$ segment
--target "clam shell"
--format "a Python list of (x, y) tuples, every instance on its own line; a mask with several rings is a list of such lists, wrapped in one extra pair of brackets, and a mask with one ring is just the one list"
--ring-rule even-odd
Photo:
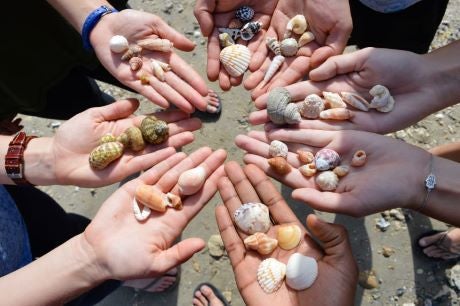
[(277, 237), (278, 243), (281, 248), (285, 250), (290, 250), (298, 246), (302, 237), (302, 233), (301, 229), (298, 225), (294, 224), (282, 224), (284, 225), (280, 225), (277, 229)]
[(138, 46), (140, 45), (133, 44), (131, 45), (129, 45), (128, 49), (124, 52), (121, 58), (121, 60), (129, 60), (133, 57), (139, 57), (142, 51), (142, 47)]
[(346, 108), (346, 103), (344, 102), (339, 94), (331, 92), (324, 92), (322, 93), (325, 100), (326, 109), (327, 108)]
[(302, 176), (303, 175), (306, 177), (310, 177), (315, 175), (317, 171), (316, 166), (314, 163), (308, 163), (310, 164), (303, 165), (297, 169), (301, 172)]
[(317, 262), (314, 258), (306, 256), (299, 253), (293, 253), (289, 258), (286, 269), (286, 282), (289, 287), (293, 289), (298, 291), (306, 289), (312, 286), (316, 279), (318, 275), (318, 266)]
[(355, 152), (352, 158), (351, 165), (352, 166), (357, 167), (362, 166), (366, 163), (367, 159), (367, 156), (364, 150), (359, 150)]
[(115, 53), (120, 53), (124, 52), (128, 49), (129, 45), (128, 40), (123, 36), (120, 35), (116, 35), (112, 37), (109, 42), (110, 48), (111, 51)]
[(239, 44), (235, 44), (227, 47), (222, 50), (220, 54), (220, 60), (226, 70), (230, 75), (234, 77), (238, 77), (244, 74), (248, 67), (251, 57), (251, 53), (247, 47)]
[(308, 164), (313, 162), (314, 160), (314, 156), (312, 152), (304, 150), (297, 150), (298, 157), (299, 161), (303, 164)]
[(315, 158), (315, 162), (317, 170), (323, 171), (335, 168), (336, 167), (340, 164), (340, 158), (339, 154), (335, 151), (330, 149), (322, 149), (316, 153)]
[(382, 85), (374, 85), (369, 92), (373, 97), (373, 98), (370, 104), (370, 108), (381, 108), (386, 106), (390, 101), (389, 102), (391, 95), (389, 89)]
[(254, 16), (254, 9), (248, 6), (243, 6), (239, 8), (238, 8), (235, 13), (235, 17), (244, 23), (250, 21)]
[(205, 168), (201, 166), (195, 168), (187, 170), (180, 175), (178, 181), (179, 193), (183, 195), (191, 195), (197, 193), (202, 187), (206, 181), (207, 173)]
[(319, 118), (321, 112), (324, 110), (325, 106), (324, 102), (322, 98), (316, 94), (309, 94), (305, 99), (299, 108), (300, 114), (304, 117), (310, 119), (314, 119)]
[(353, 117), (353, 113), (349, 110), (344, 108), (331, 108), (333, 109), (329, 109), (321, 111), (320, 115), (320, 119), (329, 120), (347, 120)]
[(140, 46), (145, 49), (152, 51), (168, 52), (172, 51), (173, 47), (173, 43), (169, 40), (168, 39), (154, 38), (145, 38), (147, 39), (140, 40), (136, 43)]
[(280, 46), (281, 54), (286, 57), (295, 56), (298, 50), (298, 45), (297, 41), (293, 38), (287, 38), (283, 40), (282, 40), (280, 44)]
[(279, 42), (276, 38), (272, 37), (266, 37), (266, 44), (269, 49), (276, 55), (281, 55), (280, 43)]
[(89, 159), (90, 166), (95, 169), (101, 170), (108, 166), (109, 164), (122, 156), (124, 147), (120, 142), (109, 142), (107, 143), (103, 143), (98, 146), (90, 152)]
[(159, 120), (153, 116), (147, 116), (142, 120), (140, 128), (144, 139), (146, 141), (153, 144), (159, 144), (167, 140), (169, 136), (169, 129), (168, 125), (165, 121)]
[(332, 171), (323, 171), (325, 172), (321, 172), (317, 177), (316, 175), (315, 181), (319, 188), (323, 191), (332, 191), (336, 189), (338, 185), (339, 181), (339, 179), (337, 175)]
[(143, 63), (142, 59), (139, 57), (136, 56), (129, 59), (129, 64), (132, 71), (136, 71), (140, 69), (142, 67)]
[(264, 233), (256, 233), (244, 239), (244, 243), (247, 249), (256, 250), (259, 254), (264, 255), (270, 254), (277, 246), (279, 242), (275, 239), (270, 237)]
[(247, 41), (253, 38), (260, 30), (262, 26), (262, 23), (258, 21), (254, 22), (249, 22), (242, 27), (240, 33), (242, 39)]
[(284, 175), (290, 172), (291, 171), (291, 167), (285, 158), (281, 157), (282, 156), (279, 156), (275, 157), (268, 159), (268, 163), (273, 170), (277, 173), (281, 175)]
[(286, 107), (283, 116), (284, 114), (284, 121), (289, 124), (296, 124), (300, 122), (301, 120), (301, 116), (297, 104), (293, 103), (289, 103)]
[(116, 137), (112, 134), (110, 133), (106, 133), (108, 134), (103, 135), (100, 140), (100, 144), (111, 142), (117, 141)]
[(291, 96), (288, 90), (282, 87), (273, 88), (269, 93), (267, 105), (267, 112), (270, 119), (273, 123), (278, 124), (285, 124), (284, 113), (286, 107), (291, 101)]
[(315, 40), (315, 37), (313, 33), (308, 31), (304, 33), (303, 33), (299, 39), (298, 44), (299, 48)]
[(250, 203), (252, 202), (241, 205), (234, 213), (234, 219), (239, 229), (248, 234), (254, 234), (257, 232), (262, 232), (264, 233), (268, 231), (271, 225), (269, 215), (269, 211), (267, 206), (261, 203)]
[(140, 129), (136, 127), (129, 127), (121, 134), (116, 138), (116, 140), (122, 143), (125, 147), (129, 148), (134, 151), (140, 151), (144, 149), (145, 147), (145, 142), (143, 138), (142, 133)]
[(225, 33), (229, 34), (233, 41), (235, 41), (240, 37), (241, 37), (240, 29), (232, 28), (226, 28), (220, 27), (222, 28), (218, 28), (219, 33)]
[(343, 165), (341, 165), (334, 168), (333, 171), (338, 177), (342, 177), (347, 175), (349, 172), (349, 166)]
[(220, 33), (219, 36), (219, 40), (221, 48), (223, 48), (227, 47), (231, 45), (234, 45), (235, 43), (231, 37), (228, 33)]
[(273, 157), (280, 156), (284, 158), (287, 158), (288, 152), (288, 148), (286, 144), (282, 142), (277, 140), (273, 140), (270, 144), (269, 149), (269, 156)]
[(341, 92), (342, 99), (348, 104), (360, 110), (364, 111), (368, 111), (369, 109), (369, 103), (363, 97), (356, 93), (348, 92)]
[(286, 265), (283, 263), (273, 258), (267, 258), (261, 262), (258, 268), (257, 275), (257, 279), (260, 286), (266, 293), (272, 293), (278, 290), (281, 286), (283, 282), (286, 272)]
[(308, 26), (305, 16), (301, 15), (297, 15), (292, 18), (291, 18), (286, 27), (286, 31), (285, 38), (290, 37), (291, 33), (299, 34), (299, 35), (303, 34), (306, 30)]

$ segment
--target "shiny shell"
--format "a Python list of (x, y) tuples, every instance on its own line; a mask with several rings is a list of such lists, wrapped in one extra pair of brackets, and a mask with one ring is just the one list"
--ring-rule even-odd
[(281, 55), (276, 55), (273, 59), (271, 63), (264, 76), (263, 80), (261, 84), (261, 87), (263, 87), (268, 83), (278, 70), (281, 66), (285, 60), (285, 57)]
[(235, 43), (231, 37), (228, 33), (220, 33), (219, 36), (219, 40), (221, 48), (223, 48), (227, 47), (231, 45), (234, 45)]
[(317, 262), (313, 257), (305, 256), (299, 253), (293, 253), (289, 258), (286, 269), (286, 284), (291, 288), (298, 291), (306, 289), (312, 286), (316, 279), (318, 275), (318, 266)]
[(344, 108), (334, 108), (330, 109), (324, 110), (320, 112), (320, 119), (329, 120), (347, 120), (353, 117), (353, 113), (349, 110)]
[(109, 164), (122, 156), (124, 147), (120, 142), (109, 142), (107, 143), (103, 143), (92, 150), (89, 156), (89, 162), (91, 167), (95, 169), (101, 170), (108, 166)]
[(168, 206), (177, 209), (182, 209), (182, 203), (180, 197), (171, 193), (166, 194), (154, 186), (142, 184), (136, 188), (135, 194), (135, 198), (138, 203), (146, 206), (153, 210), (160, 212), (165, 212)]
[(220, 27), (222, 28), (218, 28), (219, 33), (225, 33), (229, 34), (233, 41), (235, 41), (241, 36), (240, 29), (232, 28), (224, 28)]
[(129, 45), (128, 41), (124, 36), (118, 35), (116, 35), (111, 38), (109, 43), (110, 47), (110, 50), (115, 53), (120, 53), (124, 52), (128, 49)]
[(129, 45), (128, 49), (124, 52), (121, 58), (121, 60), (129, 60), (133, 57), (138, 57), (140, 56), (143, 48), (135, 44), (131, 44), (133, 45)]
[(117, 137), (117, 141), (121, 142), (126, 148), (129, 148), (134, 151), (140, 151), (144, 149), (145, 147), (145, 142), (143, 138), (142, 133), (140, 129), (136, 127), (129, 127), (121, 134)]
[(298, 45), (297, 41), (293, 38), (287, 38), (283, 40), (282, 40), (280, 44), (280, 46), (281, 54), (286, 57), (290, 57), (296, 55), (296, 54), (298, 50)]
[(348, 104), (362, 111), (368, 111), (369, 109), (369, 103), (363, 97), (356, 93), (348, 92), (341, 92), (340, 94), (343, 100), (344, 101)]
[(325, 100), (325, 104), (326, 108), (346, 108), (346, 103), (344, 102), (339, 94), (331, 92), (324, 92), (322, 93)]
[(288, 39), (291, 35), (291, 33), (299, 34), (299, 35), (303, 34), (306, 30), (308, 26), (305, 16), (301, 15), (297, 15), (292, 18), (291, 18), (286, 27), (286, 31), (284, 37)]
[(277, 227), (277, 237), (278, 243), (281, 248), (285, 250), (290, 250), (298, 246), (302, 237), (302, 233), (301, 229), (298, 225), (294, 224), (283, 224)]
[(352, 166), (357, 167), (362, 166), (366, 163), (367, 159), (367, 156), (364, 150), (359, 150), (355, 152), (352, 158), (351, 165)]
[(269, 211), (267, 206), (261, 203), (245, 203), (235, 210), (234, 215), (234, 219), (239, 229), (248, 234), (254, 234), (257, 232), (262, 232), (264, 233), (268, 231), (271, 225), (269, 215)]
[(261, 23), (257, 21), (253, 22), (249, 22), (242, 27), (240, 33), (242, 39), (247, 41), (252, 39), (260, 30), (262, 26), (262, 23)]
[(168, 52), (172, 51), (173, 47), (173, 43), (169, 40), (168, 39), (154, 38), (147, 38), (137, 42), (138, 45), (145, 49), (152, 51)]
[(147, 116), (142, 120), (140, 129), (141, 129), (143, 137), (145, 141), (154, 144), (159, 144), (167, 140), (169, 136), (169, 129), (168, 125), (165, 121), (159, 120), (153, 116)]
[(342, 177), (347, 175), (349, 172), (349, 166), (343, 165), (341, 165), (334, 168), (333, 171), (338, 177)]
[(328, 170), (337, 167), (340, 163), (341, 160), (339, 155), (336, 151), (329, 149), (322, 149), (316, 153), (315, 158), (315, 162), (317, 170), (322, 171)]
[(185, 171), (179, 176), (178, 183), (179, 189), (179, 193), (183, 195), (191, 195), (197, 193), (201, 189), (204, 184), (206, 180), (207, 175), (205, 167), (200, 166), (195, 168)]
[(220, 60), (223, 65), (225, 69), (230, 75), (234, 77), (238, 77), (244, 74), (244, 72), (248, 69), (249, 63), (251, 59), (251, 52), (247, 47), (240, 44), (236, 44), (227, 47), (222, 50), (220, 54)]
[(299, 161), (303, 164), (308, 164), (313, 162), (314, 160), (314, 156), (312, 152), (304, 150), (297, 150), (298, 157)]
[(315, 181), (319, 188), (323, 191), (332, 191), (336, 189), (338, 185), (339, 181), (339, 179), (337, 175), (332, 171), (325, 171), (320, 173), (320, 174), (316, 176)]
[(276, 38), (272, 37), (266, 37), (266, 44), (269, 49), (276, 55), (281, 55), (280, 43), (279, 42)]
[(308, 163), (310, 164), (303, 165), (300, 167), (298, 169), (301, 174), (306, 177), (310, 177), (315, 175), (317, 171), (316, 167), (314, 163)]
[(307, 96), (303, 102), (299, 107), (300, 114), (304, 117), (310, 119), (315, 119), (319, 118), (321, 112), (324, 110), (325, 106), (324, 102), (322, 98), (316, 94), (311, 94)]
[(257, 279), (260, 286), (266, 293), (272, 293), (278, 290), (281, 286), (283, 282), (286, 272), (286, 265), (283, 263), (273, 258), (267, 258), (261, 262), (258, 268), (257, 275)]
[(228, 28), (233, 29), (241, 29), (243, 27), (244, 23), (240, 20), (236, 18), (231, 19), (228, 25)]
[(264, 233), (256, 233), (244, 239), (244, 243), (246, 248), (248, 249), (257, 251), (259, 254), (264, 255), (270, 254), (277, 246), (279, 242), (275, 239), (270, 237)]
[(313, 33), (308, 31), (304, 33), (303, 33), (299, 39), (298, 44), (299, 48), (302, 47), (307, 44), (315, 40), (315, 37)]
[(142, 59), (139, 57), (136, 56), (129, 59), (129, 64), (132, 71), (136, 71), (140, 69), (142, 67), (143, 63)]
[(113, 134), (109, 133), (108, 133), (104, 135), (103, 135), (100, 140), (100, 144), (111, 142), (117, 141), (115, 136)]
[(235, 13), (235, 17), (244, 23), (250, 21), (254, 16), (254, 9), (248, 6), (243, 6), (239, 8), (238, 8)]
[(268, 163), (273, 170), (277, 173), (281, 175), (284, 175), (290, 172), (291, 171), (291, 167), (285, 158), (278, 156), (279, 157), (275, 157), (268, 159)]
[(271, 157), (275, 157), (280, 156), (284, 158), (287, 158), (288, 152), (288, 148), (286, 144), (282, 142), (277, 140), (273, 140), (270, 144), (269, 149), (269, 156)]
[(268, 115), (271, 121), (276, 124), (285, 124), (284, 113), (286, 107), (291, 101), (291, 96), (288, 90), (282, 87), (273, 88), (269, 93), (267, 105), (267, 109)]

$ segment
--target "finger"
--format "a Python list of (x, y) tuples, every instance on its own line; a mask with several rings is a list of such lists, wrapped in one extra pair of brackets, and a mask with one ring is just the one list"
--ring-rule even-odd
[[(184, 146), (193, 142), (195, 138), (193, 134), (193, 133), (186, 131), (188, 132), (183, 132), (169, 137), (167, 141), (159, 145), (155, 146), (152, 147), (156, 149), (162, 148), (171, 147), (178, 149)], [(146, 149), (145, 151), (147, 152), (150, 150)]]
[[(190, 259), (194, 254), (202, 250), (205, 246), (204, 240), (197, 238), (189, 238), (179, 242), (168, 249), (158, 254), (158, 258), (152, 262), (151, 270), (155, 270), (161, 272), (159, 273), (164, 273), (173, 268), (176, 267)], [(181, 233), (182, 229), (177, 232)]]
[(121, 119), (128, 117), (134, 113), (139, 106), (139, 101), (136, 99), (128, 99), (124, 100), (120, 100), (103, 107), (95, 108), (91, 110), (93, 113), (93, 117), (98, 118), (99, 122), (116, 120)]
[(360, 72), (362, 65), (363, 51), (367, 50), (365, 49), (354, 52), (345, 54), (333, 56), (329, 58), (320, 66), (310, 71), (309, 76), (310, 80), (315, 81), (323, 81), (331, 78), (338, 75), (353, 72), (355, 71)]
[[(168, 110), (152, 112), (147, 115), (152, 115), (156, 117), (157, 119), (165, 121), (169, 123), (180, 121), (186, 119), (190, 117), (190, 114), (176, 109), (168, 109)], [(134, 124), (139, 127), (141, 123), (145, 116), (136, 116), (138, 117), (134, 118)]]
[[(303, 120), (295, 126), (296, 128), (301, 129), (324, 130), (338, 131), (339, 130), (347, 130), (356, 129), (356, 126), (352, 122), (343, 120), (344, 121), (320, 120)], [(271, 131), (279, 128), (279, 126), (269, 122), (264, 125), (264, 128), (267, 133)]]
[[(172, 53), (169, 62), (174, 73), (182, 79), (188, 86), (194, 89), (201, 96), (206, 96), (208, 93), (208, 87), (203, 79), (198, 72), (194, 69), (186, 62), (179, 56), (175, 53)], [(201, 101), (195, 101), (198, 103)]]
[(281, 129), (277, 129), (269, 132), (267, 136), (271, 139), (276, 139), (285, 142), (298, 143), (307, 145), (315, 147), (324, 147), (328, 145), (333, 140), (335, 136), (338, 136), (337, 132), (329, 131), (318, 130), (298, 129), (294, 129), (285, 128)]
[(354, 216), (361, 215), (366, 212), (360, 212), (358, 208), (359, 203), (358, 199), (356, 199), (349, 193), (323, 192), (317, 190), (312, 188), (302, 188), (292, 191), (292, 198), (296, 200), (305, 202), (314, 209), (327, 212), (341, 213)]
[(195, 48), (196, 44), (177, 31), (166, 23), (160, 18), (158, 17), (156, 21), (156, 28), (160, 37), (170, 40), (174, 45), (174, 47), (183, 51), (191, 51)]
[[(230, 162), (225, 165), (225, 169), (226, 175), (234, 187), (237, 194), (242, 203), (255, 202), (261, 202), (259, 197), (254, 188), (250, 182), (247, 178), (243, 170), (238, 163), (234, 162)], [(231, 213), (235, 212), (232, 209), (230, 212)]]
[(139, 79), (138, 81), (132, 82), (128, 84), (127, 85), (146, 98), (151, 101), (155, 104), (165, 109), (169, 108), (170, 105), (168, 101), (154, 89), (154, 88), (147, 84), (148, 85), (143, 85)]
[(335, 55), (334, 50), (329, 46), (323, 46), (314, 51), (312, 55), (311, 56), (311, 63), (310, 61), (311, 68), (316, 68), (320, 66), (325, 61), (332, 56)]
[(218, 36), (218, 30), (214, 29), (213, 33), (208, 38), (208, 45), (207, 49), (208, 53), (207, 62), (207, 71), (208, 79), (213, 82), (217, 80), (219, 76), (220, 72), (220, 58), (219, 60), (220, 52), (220, 48)]
[(186, 100), (183, 96), (168, 84), (170, 80), (170, 75), (174, 73), (166, 71), (165, 76), (166, 81), (164, 82), (155, 77), (151, 77), (149, 80), (150, 85), (162, 96), (167, 100), (185, 112), (190, 113), (194, 112), (194, 108), (192, 104)]
[[(264, 39), (259, 45), (253, 55), (249, 66), (249, 70), (251, 71), (255, 71), (259, 69), (261, 67), (265, 60), (268, 56), (269, 52), (269, 48), (266, 46), (265, 39)], [(264, 36), (265, 38), (270, 37), (277, 39), (277, 36), (273, 28), (274, 27), (269, 27), (265, 35)]]
[(229, 74), (227, 73), (223, 67), (222, 67), (219, 72), (219, 86), (220, 86), (222, 90), (226, 91), (230, 90), (232, 86)]
[(264, 124), (270, 121), (268, 114), (266, 109), (262, 110), (256, 111), (250, 113), (248, 119), (249, 123), (252, 125), (257, 125)]
[(215, 210), (217, 223), (219, 230), (221, 236), (226, 250), (231, 262), (233, 269), (244, 259), (245, 249), (243, 244), (234, 226), (232, 219), (229, 214), (228, 211), (224, 205), (218, 205)]
[(148, 169), (162, 161), (172, 156), (176, 153), (175, 149), (172, 147), (168, 147), (163, 149), (158, 149), (153, 152), (140, 155), (134, 157), (126, 163), (124, 174), (127, 177), (135, 173)]
[[(271, 57), (266, 57), (262, 63), (261, 64), (259, 69), (254, 72), (244, 81), (244, 85), (245, 89), (250, 90), (255, 90), (257, 89), (258, 96), (263, 90), (266, 86), (261, 87), (260, 83), (261, 83), (272, 61)], [(251, 96), (255, 101), (255, 97), (254, 99), (253, 94), (251, 91)], [(278, 70), (275, 74), (275, 76), (278, 72)], [(274, 75), (273, 78), (275, 77)]]
[(214, 19), (213, 14), (217, 2), (213, 0), (198, 0), (195, 5), (194, 10), (194, 14), (200, 26), (201, 31), (204, 37), (208, 37), (211, 34), (214, 27)]
[(161, 162), (142, 174), (139, 178), (144, 184), (153, 185), (170, 169), (186, 158), (187, 156), (184, 152), (180, 152), (173, 155), (167, 159)]
[(194, 131), (200, 129), (202, 125), (201, 120), (197, 118), (191, 118), (184, 120), (178, 121), (168, 124), (169, 130), (169, 134), (172, 135), (178, 134), (187, 131)]
[(421, 238), (418, 242), (421, 247), (426, 247), (433, 244), (437, 242), (446, 235), (446, 232), (439, 232), (441, 233), (433, 234), (433, 235)]

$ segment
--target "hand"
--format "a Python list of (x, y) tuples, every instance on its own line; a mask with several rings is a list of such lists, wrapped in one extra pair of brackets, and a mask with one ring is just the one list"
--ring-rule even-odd
[[(169, 39), (177, 49), (184, 51), (192, 51), (196, 45), (184, 36), (170, 27), (158, 16), (148, 13), (127, 9), (115, 14), (109, 14), (103, 17), (91, 33), (90, 39), (97, 56), (106, 69), (122, 83), (138, 92), (161, 107), (168, 108), (170, 101), (180, 109), (188, 113), (192, 113), (195, 107), (202, 111), (206, 111), (207, 102), (204, 98), (208, 93), (207, 85), (197, 72), (174, 52), (154, 52), (143, 50), (143, 66), (141, 70), (145, 71), (151, 76), (149, 79), (150, 85), (143, 85), (139, 79), (141, 71), (133, 72), (127, 62), (121, 61), (121, 55), (110, 52), (109, 41), (113, 35), (124, 35), (130, 43), (157, 35), (161, 38)], [(152, 71), (149, 61), (154, 58), (171, 64), (172, 71), (165, 73), (166, 82), (162, 82), (152, 75)]]
[[(208, 54), (207, 73), (209, 81), (215, 81), (219, 78), (219, 85), (224, 90), (228, 90), (233, 86), (238, 86), (242, 81), (243, 77), (230, 77), (224, 68), (220, 63), (219, 56), (221, 50), (218, 37), (219, 33), (217, 28), (222, 27), (227, 27), (230, 20), (234, 18), (236, 9), (242, 6), (247, 5), (254, 9), (255, 13), (253, 21), (260, 21), (263, 25), (260, 32), (249, 41), (248, 48), (254, 53), (260, 46), (265, 44), (264, 37), (265, 30), (270, 23), (270, 19), (272, 15), (278, 0), (259, 1), (239, 0), (222, 0), (218, 1), (198, 0), (195, 6), (194, 13), (197, 20), (200, 25), (203, 36), (208, 37)], [(254, 71), (259, 68), (254, 65), (256, 60), (253, 56), (248, 70)], [(243, 44), (247, 43), (239, 38), (238, 43)]]
[[(291, 197), (306, 203), (314, 209), (330, 212), (347, 214), (357, 217), (363, 216), (393, 208), (419, 208), (423, 201), (426, 193), (423, 182), (429, 172), (430, 156), (426, 151), (392, 138), (365, 132), (355, 131), (330, 131), (299, 129), (276, 129), (268, 133), (258, 132), (250, 132), (248, 136), (240, 135), (235, 139), (236, 145), (249, 153), (244, 156), (244, 162), (255, 164), (270, 176), (294, 189)], [(353, 155), (357, 150), (364, 150), (367, 155), (367, 163), (361, 167), (350, 167), (350, 173), (341, 179), (335, 192), (320, 192), (315, 184), (314, 177), (307, 178), (302, 175), (298, 169), (301, 165), (295, 152), (299, 149), (307, 149), (315, 153), (322, 148), (334, 149), (341, 156), (342, 164), (349, 165)], [(290, 152), (287, 159), (292, 168), (291, 172), (283, 176), (273, 171), (267, 163), (269, 143), (274, 139), (287, 143)]]
[[(219, 182), (219, 191), (225, 204), (216, 207), (216, 216), (220, 232), (234, 271), (238, 288), (247, 306), (248, 305), (352, 305), (357, 282), (357, 267), (352, 255), (350, 246), (345, 229), (341, 226), (328, 224), (311, 215), (307, 219), (307, 224), (313, 235), (317, 237), (322, 244), (323, 250), (314, 242), (274, 186), (261, 170), (253, 165), (248, 165), (243, 170), (234, 162), (226, 163), (225, 170), (228, 178), (222, 178)], [(299, 246), (293, 250), (287, 251), (278, 248), (271, 254), (263, 257), (254, 251), (246, 251), (242, 240), (247, 236), (234, 226), (231, 217), (238, 206), (246, 202), (262, 202), (269, 207), (270, 213), (276, 224), (294, 223), (301, 227), (304, 237)], [(275, 258), (283, 263), (287, 263), (289, 256), (296, 252), (313, 257), (318, 261), (318, 277), (312, 287), (302, 291), (295, 291), (288, 287), (284, 281), (280, 289), (271, 294), (266, 294), (259, 285), (257, 281), (257, 269), (262, 260), (269, 257)], [(273, 225), (267, 234), (274, 237), (277, 225)], [(327, 288), (335, 288), (326, 294)]]

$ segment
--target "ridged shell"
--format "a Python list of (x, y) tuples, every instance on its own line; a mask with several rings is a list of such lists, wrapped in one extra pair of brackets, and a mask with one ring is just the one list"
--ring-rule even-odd
[(167, 140), (169, 136), (169, 129), (168, 124), (164, 121), (156, 119), (154, 116), (147, 116), (142, 120), (140, 129), (141, 129), (144, 140), (150, 143), (155, 144), (159, 144)]
[(113, 134), (109, 133), (108, 133), (104, 135), (103, 135), (100, 140), (100, 144), (111, 142), (117, 141), (115, 136)]
[(323, 92), (323, 96), (325, 100), (326, 109), (327, 108), (332, 108), (330, 109), (337, 108), (346, 108), (346, 103), (344, 102), (339, 94), (331, 92)]
[(290, 256), (287, 264), (286, 271), (286, 284), (291, 288), (298, 291), (306, 289), (312, 286), (316, 279), (318, 275), (318, 266), (317, 262), (313, 257), (305, 256), (299, 253), (295, 253)]
[(242, 39), (247, 41), (252, 39), (260, 30), (262, 26), (262, 23), (258, 21), (254, 21), (256, 22), (249, 22), (242, 27), (240, 33)]
[(356, 93), (348, 92), (341, 92), (342, 99), (348, 104), (360, 110), (364, 111), (368, 111), (369, 109), (369, 103), (363, 97)]
[(257, 251), (259, 254), (264, 255), (270, 254), (277, 246), (279, 242), (275, 239), (270, 237), (264, 233), (256, 233), (244, 239), (245, 248)]
[(228, 33), (220, 33), (219, 36), (219, 40), (221, 48), (223, 48), (227, 47), (231, 45), (234, 45), (235, 43)]
[(148, 207), (153, 210), (160, 212), (165, 212), (168, 207), (172, 207), (176, 209), (182, 209), (182, 203), (180, 197), (171, 193), (165, 194), (155, 187), (150, 185), (140, 184), (136, 189), (135, 194), (135, 198), (137, 202)]
[(136, 127), (129, 127), (121, 134), (117, 137), (117, 141), (121, 142), (125, 147), (129, 148), (134, 151), (140, 151), (144, 149), (145, 147), (145, 142), (143, 138), (142, 133), (140, 129)]
[(277, 140), (273, 140), (270, 144), (269, 149), (269, 156), (272, 157), (280, 156), (284, 158), (287, 158), (288, 152), (288, 148), (286, 144), (282, 142)]
[(316, 94), (309, 94), (305, 99), (299, 108), (300, 114), (304, 117), (310, 119), (315, 119), (319, 118), (320, 113), (324, 110), (325, 106), (324, 102), (322, 98)]
[(305, 16), (301, 15), (297, 15), (292, 18), (291, 18), (286, 27), (286, 31), (285, 38), (286, 38), (290, 37), (292, 32), (296, 34), (303, 34), (306, 30), (308, 26)]
[(316, 176), (315, 181), (319, 188), (323, 191), (332, 191), (336, 189), (338, 185), (339, 181), (339, 179), (337, 175), (332, 171), (325, 171), (320, 173), (320, 174)]
[(276, 38), (272, 37), (266, 37), (266, 44), (269, 49), (276, 55), (281, 55), (280, 43), (279, 42)]
[(286, 107), (286, 108), (283, 115), (284, 115), (284, 119), (286, 123), (291, 124), (296, 124), (300, 122), (301, 120), (301, 116), (298, 107), (296, 103), (289, 103)]
[(314, 163), (308, 163), (310, 164), (302, 165), (302, 166), (298, 168), (299, 172), (306, 177), (310, 177), (315, 175), (317, 171), (316, 167)]
[(323, 171), (335, 168), (339, 165), (341, 160), (339, 155), (336, 151), (329, 149), (322, 149), (316, 153), (315, 158), (315, 162), (317, 170)]
[(123, 36), (119, 35), (116, 35), (112, 37), (109, 42), (110, 48), (111, 51), (115, 53), (120, 53), (125, 52), (128, 48), (129, 44), (127, 39)]
[(164, 70), (159, 63), (159, 62), (153, 59), (152, 58), (150, 62), (151, 66), (154, 76), (160, 80), (160, 81), (165, 82), (165, 75)]
[(315, 40), (315, 37), (313, 33), (308, 31), (304, 33), (303, 33), (299, 39), (298, 44), (299, 48), (302, 47), (307, 44)]
[(168, 39), (154, 38), (147, 38), (137, 42), (138, 45), (145, 49), (152, 51), (168, 52), (172, 51), (173, 47), (173, 43), (169, 40)]
[(244, 23), (240, 20), (236, 18), (231, 19), (228, 25), (228, 28), (233, 29), (241, 29), (243, 27)]
[(291, 167), (285, 158), (278, 156), (279, 157), (275, 157), (268, 159), (268, 163), (273, 170), (277, 173), (281, 175), (284, 175), (290, 172), (291, 171)]
[(269, 215), (269, 211), (267, 206), (261, 203), (250, 203), (252, 202), (241, 205), (234, 213), (234, 219), (239, 229), (247, 234), (254, 234), (257, 232), (262, 232), (264, 233), (268, 231), (271, 225)]
[(240, 29), (234, 28), (224, 28), (220, 27), (222, 28), (218, 28), (219, 33), (225, 33), (229, 34), (233, 41), (235, 41), (241, 36)]
[(343, 165), (341, 165), (334, 168), (333, 171), (338, 177), (342, 177), (347, 175), (349, 172), (349, 166)]
[(236, 10), (235, 15), (236, 18), (243, 22), (247, 22), (251, 20), (254, 16), (254, 9), (248, 6), (242, 6)]
[(139, 46), (135, 44), (131, 44), (133, 45), (129, 45), (128, 49), (124, 52), (121, 58), (121, 60), (129, 60), (133, 57), (139, 57), (142, 51), (142, 47)]
[(187, 170), (180, 175), (178, 181), (179, 193), (183, 195), (190, 195), (194, 194), (200, 190), (204, 184), (206, 180), (207, 174), (205, 168), (201, 166), (195, 168)]
[(285, 124), (284, 116), (284, 112), (287, 106), (291, 101), (291, 96), (288, 90), (282, 87), (273, 88), (269, 93), (267, 105), (267, 109), (268, 115), (271, 121), (276, 124)]
[(260, 286), (266, 293), (272, 293), (278, 290), (281, 286), (283, 282), (286, 272), (286, 265), (283, 263), (273, 258), (267, 258), (261, 262), (258, 268), (257, 275), (257, 279)]
[(238, 77), (244, 74), (244, 73), (248, 68), (251, 58), (251, 53), (249, 49), (245, 46), (239, 44), (235, 44), (227, 47), (222, 50), (220, 54), (220, 60), (226, 70), (230, 75), (234, 77)]
[(281, 53), (283, 56), (290, 57), (296, 55), (296, 54), (298, 50), (298, 45), (297, 41), (293, 38), (287, 38), (283, 40), (282, 40), (280, 44), (280, 47)]
[(349, 110), (344, 108), (331, 108), (333, 109), (328, 109), (321, 112), (320, 115), (320, 119), (329, 120), (347, 120), (353, 117), (353, 113)]
[(300, 242), (302, 237), (302, 233), (301, 229), (298, 225), (292, 224), (283, 224), (277, 227), (277, 237), (278, 243), (281, 248), (285, 250), (290, 250), (298, 246)]
[(303, 164), (308, 164), (314, 161), (314, 156), (312, 152), (304, 150), (297, 150), (298, 157), (299, 161)]
[(281, 66), (285, 60), (285, 57), (281, 55), (276, 55), (273, 59), (271, 63), (264, 76), (264, 78), (261, 84), (261, 87), (263, 87), (268, 83), (278, 70)]
[(91, 151), (89, 158), (89, 162), (91, 167), (95, 169), (101, 170), (108, 166), (112, 162), (121, 157), (123, 153), (123, 144), (116, 142), (110, 142), (106, 143), (103, 143)]
[(352, 166), (357, 167), (362, 166), (366, 163), (367, 159), (367, 156), (364, 150), (359, 150), (355, 152), (352, 158), (351, 165)]
[(143, 63), (142, 59), (139, 57), (131, 57), (133, 58), (129, 59), (129, 64), (132, 71), (136, 71), (138, 70), (142, 67)]

